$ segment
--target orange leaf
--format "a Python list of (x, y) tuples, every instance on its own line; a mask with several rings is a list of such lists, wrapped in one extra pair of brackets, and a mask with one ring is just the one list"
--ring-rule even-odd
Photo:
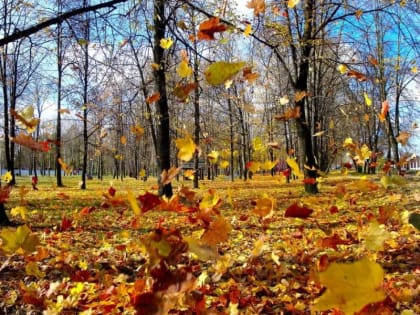
[(374, 66), (378, 66), (379, 64), (378, 60), (373, 57), (372, 55), (368, 55), (368, 61)]
[(304, 100), (302, 99), (308, 95), (306, 91), (298, 91), (297, 93), (296, 91), (294, 98), (295, 98), (295, 102), (300, 102), (298, 101)]
[(307, 218), (312, 214), (313, 210), (305, 207), (300, 207), (297, 203), (293, 203), (292, 205), (287, 208), (285, 213), (285, 217), (289, 217), (302, 218), (302, 219)]
[(257, 16), (261, 13), (264, 13), (266, 8), (266, 5), (264, 0), (252, 0), (247, 3), (247, 7), (254, 10), (254, 15)]
[(243, 76), (246, 81), (250, 83), (254, 82), (259, 76), (259, 74), (257, 73), (253, 73), (251, 67), (245, 67), (243, 70)]
[(407, 145), (408, 140), (410, 137), (410, 133), (406, 131), (401, 131), (397, 137), (396, 138), (397, 142), (404, 146)]
[(386, 100), (382, 102), (381, 114), (380, 112), (379, 117), (379, 118), (381, 122), (385, 121), (387, 113), (388, 113), (389, 109), (389, 102)]
[(223, 32), (227, 30), (227, 25), (223, 23), (221, 23), (219, 18), (217, 17), (213, 17), (209, 19), (202, 22), (199, 27), (198, 38), (198, 40), (215, 40), (214, 33)]
[(228, 241), (229, 237), (229, 233), (231, 232), (232, 228), (231, 224), (225, 219), (221, 217), (217, 219), (217, 220), (210, 223), (208, 230), (203, 234), (202, 239), (206, 244), (215, 247), (217, 244)]
[(255, 209), (254, 207), (253, 212), (262, 218), (269, 216), (272, 212), (275, 205), (275, 201), (273, 198), (269, 198), (265, 196), (262, 198), (258, 199), (252, 203), (255, 204)]
[(353, 70), (349, 70), (347, 73), (347, 75), (348, 77), (357, 79), (360, 83), (361, 82), (367, 81), (367, 76), (357, 71)]
[(180, 172), (181, 168), (172, 167), (168, 170), (163, 170), (163, 172), (161, 174), (161, 181), (163, 185), (166, 185), (170, 183), (175, 176)]
[(123, 134), (120, 138), (120, 141), (122, 145), (126, 145), (127, 141), (127, 139)]
[(294, 108), (289, 108), (285, 110), (283, 114), (277, 115), (274, 117), (276, 120), (283, 121), (298, 118), (300, 117), (300, 107), (298, 106)]
[(146, 103), (149, 104), (151, 104), (158, 101), (160, 98), (160, 94), (161, 93), (157, 92), (151, 95), (146, 99)]
[(23, 146), (28, 147), (32, 149), (37, 151), (46, 152), (50, 151), (49, 141), (43, 141), (37, 142), (30, 136), (22, 133), (18, 135), (18, 136), (9, 138), (12, 140), (12, 141)]

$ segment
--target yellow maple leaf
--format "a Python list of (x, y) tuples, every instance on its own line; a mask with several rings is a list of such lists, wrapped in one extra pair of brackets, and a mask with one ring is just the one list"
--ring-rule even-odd
[(295, 176), (304, 178), (303, 177), (303, 174), (300, 169), (298, 163), (293, 159), (288, 157), (286, 160), (287, 165), (291, 168)]
[(381, 225), (375, 220), (370, 223), (365, 230), (362, 230), (360, 234), (360, 238), (364, 239), (366, 248), (373, 251), (380, 251), (384, 249), (384, 242), (390, 238), (390, 234), (383, 225)]
[(164, 49), (169, 49), (173, 44), (173, 40), (170, 38), (164, 38), (160, 40), (160, 47)]
[(417, 66), (413, 66), (411, 69), (411, 71), (414, 75), (415, 74), (418, 72)]
[(208, 66), (204, 73), (206, 81), (211, 85), (219, 85), (223, 84), (234, 76), (245, 66), (245, 62), (234, 62), (230, 63), (228, 62), (221, 61), (210, 64), (212, 65)]
[(265, 162), (261, 164), (261, 168), (264, 170), (270, 171), (273, 167), (274, 168), (278, 161), (274, 161), (266, 160)]
[(176, 146), (179, 150), (177, 156), (179, 159), (186, 162), (191, 160), (196, 150), (196, 146), (194, 142), (190, 136), (186, 136), (185, 138), (180, 138), (175, 140)]
[(249, 170), (250, 171), (254, 173), (258, 172), (260, 170), (261, 164), (260, 162), (250, 161), (251, 162), (247, 163), (247, 167)]
[(288, 8), (292, 9), (293, 8), (300, 3), (300, 0), (288, 0)]
[(249, 36), (251, 34), (252, 30), (252, 26), (251, 24), (247, 24), (243, 33), (244, 33), (245, 36)]
[(265, 243), (266, 236), (262, 235), (254, 242), (254, 247), (252, 251), (251, 252), (251, 257), (256, 257), (260, 256), (263, 252), (263, 251), (267, 249), (268, 247)]
[(136, 215), (140, 215), (141, 211), (136, 198), (134, 194), (131, 190), (127, 190), (127, 199), (132, 209), (135, 214)]
[(367, 93), (364, 93), (364, 97), (365, 103), (367, 106), (371, 106), (372, 105), (372, 101)]
[(177, 69), (177, 71), (178, 75), (182, 78), (185, 78), (191, 76), (193, 69), (189, 66), (187, 61), (186, 60), (182, 60), (179, 65)]
[(23, 225), (16, 228), (18, 229), (9, 228), (5, 228), (1, 230), (0, 235), (0, 239), (2, 239), (2, 243), (1, 248), (7, 253), (23, 252), (30, 253), (35, 251), (37, 246), (40, 242), (37, 236), (33, 234), (27, 225)]
[(218, 205), (221, 200), (219, 195), (216, 190), (209, 190), (208, 192), (199, 203), (199, 208), (202, 210), (207, 210), (212, 209)]
[(358, 261), (350, 263), (332, 263), (326, 271), (319, 273), (319, 279), (322, 285), (326, 287), (324, 294), (317, 300), (312, 308), (313, 311), (325, 311), (333, 308), (337, 308), (347, 315), (353, 314), (361, 309), (368, 304), (382, 301), (386, 296), (382, 286), (384, 276), (384, 272), (382, 268), (378, 263), (371, 261), (366, 257)]
[(25, 271), (28, 276), (34, 276), (38, 278), (44, 278), (46, 274), (40, 270), (38, 265), (37, 263), (33, 261), (34, 262), (28, 262), (26, 266), (25, 267)]

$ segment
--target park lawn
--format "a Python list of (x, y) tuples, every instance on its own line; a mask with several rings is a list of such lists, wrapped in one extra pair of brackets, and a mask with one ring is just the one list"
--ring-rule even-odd
[[(54, 177), (40, 177), (37, 191), (32, 190), (29, 178), (19, 178), (6, 206), (18, 214), (12, 218), (30, 228), (28, 239), (35, 243), (35, 252), (22, 245), (17, 251), (0, 250), (0, 313), (14, 314), (99, 314), (262, 314), (310, 314), (313, 308), (326, 291), (335, 290), (324, 283), (321, 274), (336, 262), (356, 268), (356, 263), (377, 262), (384, 274), (380, 281), (380, 288), (367, 289), (363, 278), (357, 290), (368, 296), (378, 289), (385, 295), (381, 300), (368, 300), (376, 303), (365, 307), (362, 314), (419, 314), (420, 267), (419, 232), (408, 221), (409, 213), (420, 212), (420, 176), (384, 178), (379, 174), (366, 177), (356, 174), (345, 176), (334, 174), (319, 180), (320, 194), (306, 195), (301, 179), (287, 184), (281, 176), (258, 175), (246, 182), (238, 179), (233, 183), (221, 176), (212, 181), (202, 181), (198, 190), (192, 190), (192, 181), (173, 181), (177, 200), (166, 201), (149, 210), (151, 199), (142, 199), (140, 215), (136, 212), (129, 194), (135, 197), (156, 194), (156, 179), (151, 178), (146, 182), (128, 178), (122, 181), (109, 179), (88, 181), (86, 191), (78, 188), (79, 177), (64, 177), (65, 188), (56, 187)], [(361, 297), (343, 289), (338, 296), (340, 303), (330, 297), (326, 304), (337, 310), (326, 314), (344, 314), (339, 311), (360, 310), (353, 302)], [(10, 236), (16, 229), (2, 228), (0, 235)], [(285, 217), (286, 210), (291, 210), (291, 217)]]

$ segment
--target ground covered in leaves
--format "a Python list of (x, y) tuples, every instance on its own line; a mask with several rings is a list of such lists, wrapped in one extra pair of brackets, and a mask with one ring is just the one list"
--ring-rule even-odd
[(193, 190), (191, 181), (173, 181), (177, 194), (170, 200), (161, 200), (156, 195), (155, 178), (144, 182), (133, 179), (89, 181), (87, 191), (78, 190), (77, 178), (65, 177), (65, 188), (54, 187), (54, 178), (41, 177), (37, 192), (31, 188), (29, 178), (20, 179), (11, 193), (6, 206), (14, 220), (25, 223), (17, 228), (0, 228), (0, 314), (294, 314), (419, 314), (420, 269), (419, 232), (409, 221), (410, 214), (420, 212), (420, 176), (414, 174), (404, 177), (363, 176), (352, 173), (346, 177), (333, 175), (319, 179), (319, 195), (306, 195), (301, 179), (286, 184), (283, 177), (258, 175), (248, 182), (237, 180), (233, 183), (224, 178), (202, 182), (200, 189)]

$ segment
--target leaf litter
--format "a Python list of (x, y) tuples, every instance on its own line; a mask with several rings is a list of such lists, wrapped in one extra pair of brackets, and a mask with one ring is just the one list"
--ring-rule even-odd
[[(212, 182), (204, 181), (198, 190), (189, 189), (190, 182), (173, 182), (180, 192), (171, 200), (160, 199), (152, 185), (130, 179), (104, 186), (104, 181), (85, 193), (76, 186), (57, 189), (50, 183), (39, 184), (40, 191), (30, 191), (22, 195), (14, 189), (6, 206), (12, 208), (26, 204), (25, 224), (17, 228), (1, 228), (0, 244), (0, 308), (4, 313), (67, 314), (238, 314), (367, 314), (419, 313), (419, 235), (413, 223), (419, 211), (417, 186), (420, 179), (415, 175), (405, 182), (392, 181), (383, 186), (377, 177), (361, 178), (356, 176), (338, 177), (331, 176), (322, 181), (321, 193), (315, 196), (306, 195), (299, 179), (286, 185), (281, 177), (256, 175), (252, 181), (237, 181), (233, 183), (218, 179)], [(362, 273), (370, 271), (373, 281)]]

